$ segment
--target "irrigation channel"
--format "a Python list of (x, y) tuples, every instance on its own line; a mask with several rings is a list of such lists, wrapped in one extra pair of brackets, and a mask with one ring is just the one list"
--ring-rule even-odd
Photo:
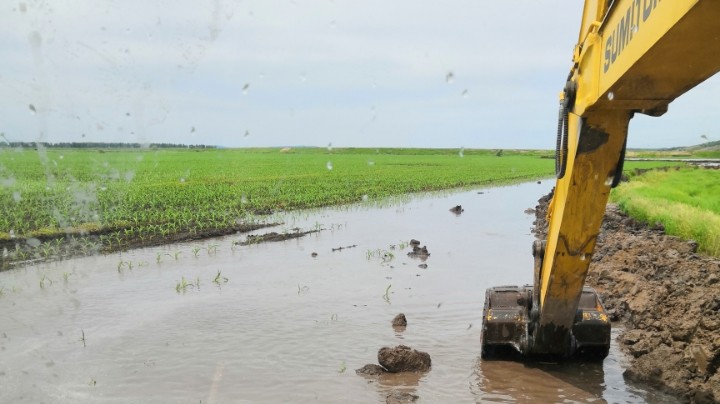
[[(527, 364), (504, 361), (481, 361), (479, 339), (484, 292), (491, 285), (528, 283), (532, 278), (531, 231), (533, 215), (523, 213), (551, 188), (551, 180), (511, 186), (414, 196), (400, 200), (284, 214), (282, 227), (256, 232), (324, 228), (305, 237), (281, 242), (234, 246), (244, 235), (48, 263), (0, 273), (0, 402), (73, 403), (383, 402), (394, 390), (417, 395), (420, 402), (674, 402), (670, 398), (623, 380), (625, 357), (614, 344), (603, 364)], [(432, 355), (432, 370), (423, 374), (387, 374), (375, 379), (355, 374), (354, 369), (376, 362), (379, 347), (405, 344)], [(431, 256), (425, 261), (407, 256), (412, 237), (427, 246)], [(409, 321), (406, 330), (394, 330), (389, 322), (402, 311)], [(459, 204), (466, 210), (457, 216), (448, 209)]]

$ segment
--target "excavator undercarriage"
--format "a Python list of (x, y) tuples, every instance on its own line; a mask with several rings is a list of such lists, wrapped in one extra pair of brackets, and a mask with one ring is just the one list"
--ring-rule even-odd
[[(483, 317), (482, 359), (487, 359), (503, 353), (519, 353), (525, 356), (533, 356), (534, 325), (531, 320), (534, 306), (532, 300), (533, 286), (527, 285), (522, 287), (514, 286), (501, 286), (487, 289)], [(574, 324), (561, 343), (567, 349), (562, 357), (569, 358), (576, 357), (587, 361), (602, 360), (609, 354), (611, 327), (606, 313), (595, 290), (586, 286), (582, 292)]]
[[(534, 343), (537, 339), (538, 325), (538, 294), (532, 284), (523, 286), (503, 286), (488, 288), (485, 295), (482, 329), (482, 358), (486, 359), (496, 356), (519, 353), (524, 356), (543, 356), (549, 353)], [(602, 360), (609, 354), (611, 327), (607, 314), (596, 291), (586, 285), (583, 289), (578, 302), (576, 315), (571, 329), (557, 334), (560, 340), (550, 342), (555, 346), (560, 346), (564, 348), (561, 356), (565, 358), (577, 358), (590, 361)], [(535, 241), (533, 248), (533, 254), (535, 258), (535, 272), (536, 279), (541, 276), (542, 264), (545, 242)], [(553, 355), (557, 356), (556, 350)]]

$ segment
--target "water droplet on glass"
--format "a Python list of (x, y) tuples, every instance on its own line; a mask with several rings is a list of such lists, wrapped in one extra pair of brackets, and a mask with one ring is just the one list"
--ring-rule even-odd
[(463, 90), (461, 94), (463, 98), (467, 98), (469, 97), (469, 93), (468, 89), (464, 89), (466, 90)]
[(367, 194), (363, 194), (365, 195), (362, 195), (362, 201), (368, 201), (369, 198)]
[(126, 117), (130, 117), (131, 116), (130, 112), (126, 112), (125, 115)]
[(244, 137), (248, 137), (250, 133), (249, 134), (249, 130), (246, 130), (244, 134)]
[(375, 164), (375, 162), (371, 160), (370, 160), (367, 162), (369, 166), (374, 166)]
[(243, 87), (242, 91), (245, 96), (248, 92), (248, 88), (249, 90), (250, 83), (246, 83)]
[(306, 77), (305, 73), (301, 73), (300, 77), (301, 81), (301, 82), (305, 82), (307, 81), (307, 77)]
[(29, 108), (30, 110), (33, 114), (37, 113), (36, 107), (32, 104), (29, 104)]
[(638, 27), (637, 25), (633, 25), (632, 28), (632, 33), (634, 34), (638, 32)]
[(328, 170), (332, 170), (333, 169), (333, 165), (331, 161), (328, 161), (326, 165), (326, 166)]
[(180, 178), (180, 182), (183, 183), (185, 182), (185, 178)]
[(612, 101), (614, 98), (614, 94), (611, 90), (610, 92), (608, 92), (607, 96), (608, 100)]
[(241, 204), (245, 204), (248, 203), (248, 200), (244, 193), (241, 197)]
[(460, 158), (464, 157), (464, 147), (461, 147), (458, 154)]
[(614, 180), (614, 176), (612, 175), (610, 176), (608, 176), (605, 181), (605, 186), (611, 186)]
[(333, 29), (335, 29), (337, 25), (335, 20), (332, 20), (330, 23), (330, 27)]
[(100, 189), (100, 191), (106, 191), (107, 189), (107, 187), (105, 186), (101, 186)]
[(59, 159), (64, 159), (64, 155), (59, 155)]
[(13, 229), (12, 228), (9, 232), (10, 238), (15, 238), (15, 233)]
[(194, 133), (196, 129), (194, 128), (196, 127), (192, 126), (190, 132), (193, 133)]
[(27, 7), (26, 3), (22, 2), (20, 2), (19, 5), (19, 11), (23, 13), (25, 13), (27, 11)]
[(22, 199), (20, 192), (19, 192), (15, 191), (17, 192), (13, 192), (13, 198), (14, 202), (19, 203)]
[(447, 73), (445, 77), (446, 83), (450, 84), (453, 83), (454, 79), (454, 73), (451, 71)]
[(330, 142), (329, 144), (328, 142), (327, 150), (331, 152), (333, 148), (332, 147), (332, 142)]
[(132, 171), (127, 171), (124, 176), (126, 181), (129, 182), (130, 182), (133, 180), (135, 173)]
[(31, 46), (32, 47), (36, 49), (40, 48), (42, 45), (42, 37), (40, 33), (36, 31), (32, 31), (28, 36), (28, 40)]
[(582, 261), (585, 261), (586, 260), (586, 256), (587, 255), (583, 254), (580, 256), (580, 260)]
[(35, 238), (28, 238), (26, 241), (27, 244), (32, 247), (37, 247), (41, 245), (41, 241), (39, 239)]

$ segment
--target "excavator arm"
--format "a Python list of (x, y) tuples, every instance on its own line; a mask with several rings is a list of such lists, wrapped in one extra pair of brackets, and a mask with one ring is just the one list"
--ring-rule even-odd
[(636, 112), (658, 117), (667, 111), (669, 103), (720, 70), (720, 0), (586, 0), (578, 42), (574, 50), (572, 67), (561, 95), (556, 158), (557, 180), (554, 195), (548, 210), (549, 227), (546, 241), (537, 241), (532, 249), (536, 260), (533, 286), (489, 288), (486, 293), (482, 340), (483, 356), (488, 356), (495, 347), (509, 346), (525, 355), (547, 355), (568, 356), (578, 353), (591, 353), (593, 358), (605, 358), (609, 348), (610, 325), (601, 303), (595, 292), (584, 285), (611, 188), (618, 183), (622, 172), (629, 121)]

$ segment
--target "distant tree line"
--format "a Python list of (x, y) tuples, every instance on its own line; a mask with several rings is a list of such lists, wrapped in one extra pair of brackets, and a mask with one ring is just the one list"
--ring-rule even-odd
[(110, 148), (115, 149), (123, 149), (132, 148), (136, 149), (145, 148), (179, 148), (202, 149), (214, 149), (218, 146), (201, 144), (197, 145), (191, 145), (168, 143), (151, 143), (147, 144), (135, 143), (115, 143), (93, 142), (59, 142), (55, 143), (49, 142), (4, 142), (0, 141), (0, 147), (6, 145), (11, 147), (34, 148), (41, 146), (47, 148), (85, 148), (106, 149)]

